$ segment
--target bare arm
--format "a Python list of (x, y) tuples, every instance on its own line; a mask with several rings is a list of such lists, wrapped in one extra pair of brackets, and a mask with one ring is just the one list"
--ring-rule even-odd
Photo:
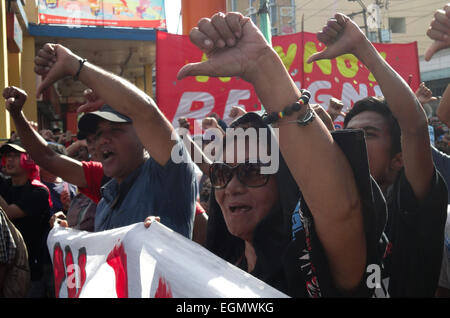
[(439, 119), (440, 120), (448, 126), (450, 126), (450, 85), (448, 85), (443, 95), (438, 107), (437, 112), (436, 112)]
[(187, 131), (179, 130), (179, 135), (182, 137), (186, 147), (189, 151), (189, 153), (193, 162), (199, 167), (203, 174), (208, 175), (209, 175), (209, 168), (212, 162), (203, 152), (202, 150), (197, 144), (190, 136)]
[(3, 96), (6, 100), (6, 106), (14, 122), (18, 134), (24, 147), (36, 163), (53, 174), (60, 177), (66, 181), (81, 187), (86, 187), (87, 183), (84, 174), (84, 170), (80, 162), (66, 156), (60, 155), (53, 151), (48, 145), (46, 140), (33, 129), (27, 120), (22, 110), (23, 105), (27, 97), (26, 93), (20, 89), (15, 87), (6, 87), (3, 92)]
[[(424, 111), (414, 93), (404, 81), (381, 56), (355, 23), (342, 14), (337, 14), (334, 19), (330, 19), (326, 27), (317, 37), (329, 47), (327, 49), (312, 56), (310, 61), (326, 58), (333, 58), (346, 53), (351, 53), (361, 60), (374, 75), (393, 114), (399, 124), (401, 131), (402, 153), (406, 176), (412, 187), (416, 196), (420, 201), (428, 193), (433, 173), (433, 165), (429, 139), (427, 118)], [(340, 28), (339, 33), (334, 31)]]
[(22, 210), (22, 209), (15, 204), (8, 204), (1, 195), (0, 197), (0, 207), (1, 207), (8, 217), (10, 220), (21, 218), (26, 216), (26, 215)]
[[(130, 117), (133, 121), (133, 125), (140, 140), (146, 149), (150, 154), (159, 164), (164, 165), (170, 158), (171, 151), (175, 141), (171, 140), (171, 135), (173, 131), (173, 127), (160, 111), (152, 99), (133, 84), (122, 78), (106, 71), (86, 61), (79, 75), (79, 80), (88, 87), (94, 91), (99, 98), (121, 113)], [(36, 66), (36, 73), (46, 76), (38, 90), (38, 95), (44, 89), (56, 81), (67, 76), (74, 76), (77, 72), (80, 66), (79, 61), (81, 58), (63, 46), (56, 44), (46, 44), (39, 52), (35, 60)]]
[[(284, 118), (280, 124), (279, 133), (279, 140), (281, 151), (313, 214), (318, 235), (326, 251), (334, 280), (338, 287), (347, 290), (354, 288), (359, 284), (365, 268), (366, 250), (361, 211), (361, 203), (351, 168), (344, 155), (321, 120), (315, 120), (304, 128), (287, 122), (297, 119), (298, 113)], [(238, 76), (253, 84), (257, 94), (265, 108), (270, 112), (279, 112), (299, 99), (301, 93), (289, 75), (277, 54), (265, 40), (263, 36), (250, 20), (237, 13), (230, 13), (226, 15), (216, 15), (210, 20), (201, 20), (196, 28), (192, 30), (190, 35), (192, 42), (208, 54), (208, 61), (201, 63), (187, 65), (180, 70), (178, 77), (201, 75), (218, 76)], [(328, 193), (327, 200), (323, 200), (323, 193)], [(221, 45), (229, 42), (229, 47)], [(223, 37), (223, 42), (217, 41)], [(215, 30), (220, 30), (220, 34)]]

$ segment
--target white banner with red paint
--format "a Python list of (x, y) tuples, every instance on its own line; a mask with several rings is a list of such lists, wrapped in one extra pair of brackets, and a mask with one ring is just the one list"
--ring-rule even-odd
[(151, 297), (162, 298), (276, 298), (288, 297), (286, 295), (218, 257), (199, 245), (189, 240), (159, 223), (153, 223), (148, 229), (141, 223), (106, 231), (93, 233), (56, 226), (48, 236), (47, 243), (53, 263), (56, 296), (62, 298), (147, 298)]

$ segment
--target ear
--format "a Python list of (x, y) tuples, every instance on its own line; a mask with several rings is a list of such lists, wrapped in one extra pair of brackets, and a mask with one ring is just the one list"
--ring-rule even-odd
[(394, 155), (394, 156), (391, 160), (390, 165), (390, 169), (396, 171), (396, 172), (400, 171), (403, 167), (403, 163), (402, 152), (398, 152), (398, 153)]

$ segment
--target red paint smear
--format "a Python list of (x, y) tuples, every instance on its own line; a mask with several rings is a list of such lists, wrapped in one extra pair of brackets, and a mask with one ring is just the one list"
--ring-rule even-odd
[(116, 292), (118, 298), (128, 298), (128, 293), (127, 270), (127, 258), (126, 254), (124, 250), (123, 243), (119, 244), (121, 245), (116, 245), (113, 249), (109, 254), (107, 258), (107, 262), (113, 269), (115, 274), (116, 282)]
[(154, 298), (173, 298), (173, 296), (169, 285), (164, 279), (160, 277), (158, 285), (158, 287), (155, 293)]
[(86, 264), (87, 260), (86, 249), (87, 248), (83, 247), (79, 249), (78, 261), (78, 265), (80, 269), (80, 287), (77, 292), (76, 297), (77, 298), (79, 298), (79, 296), (84, 285), (86, 280)]
[[(66, 255), (65, 260), (65, 264), (68, 278), (75, 274), (74, 273), (70, 273), (68, 272), (68, 268), (71, 267), (73, 272), (74, 271), (75, 271), (73, 264), (73, 256), (71, 250), (69, 246), (66, 246), (65, 249)], [(76, 296), (76, 286), (73, 286), (71, 289), (69, 286), (69, 282), (68, 280), (67, 288), (68, 294), (68, 298), (75, 298)]]
[(55, 292), (55, 297), (57, 298), (59, 297), (61, 285), (65, 278), (65, 270), (63, 260), (63, 252), (59, 243), (56, 243), (54, 247), (53, 256), (53, 270), (54, 274)]

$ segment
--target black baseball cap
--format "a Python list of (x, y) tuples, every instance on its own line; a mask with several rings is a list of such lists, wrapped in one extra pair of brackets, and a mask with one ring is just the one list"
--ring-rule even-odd
[(27, 151), (23, 148), (21, 143), (19, 142), (21, 141), (15, 140), (13, 141), (9, 140), (9, 141), (1, 146), (0, 147), (0, 154), (2, 154), (8, 151), (9, 150), (18, 151), (16, 152), (26, 153)]
[(86, 134), (95, 133), (99, 119), (104, 119), (111, 122), (118, 123), (132, 123), (132, 120), (127, 116), (120, 113), (115, 110), (110, 106), (105, 104), (97, 111), (84, 114), (80, 119), (78, 123), (78, 129), (81, 133), (81, 137), (86, 138)]

